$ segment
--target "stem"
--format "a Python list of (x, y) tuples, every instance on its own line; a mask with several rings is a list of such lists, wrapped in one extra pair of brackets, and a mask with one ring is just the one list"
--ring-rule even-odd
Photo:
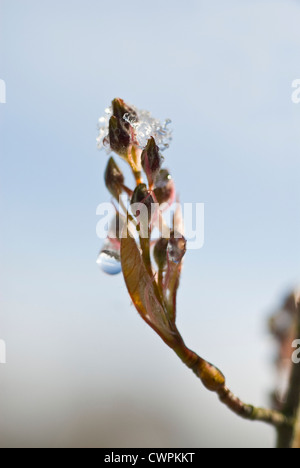
[[(290, 427), (286, 427), (278, 429), (278, 440), (277, 444), (278, 448), (292, 448), (294, 436), (297, 434), (297, 415), (300, 416), (300, 364), (293, 363), (290, 380), (289, 388), (287, 396), (286, 402), (282, 411), (285, 416), (294, 419), (294, 424)], [(296, 327), (297, 333), (296, 337), (300, 337), (300, 300), (296, 305)]]
[(133, 174), (135, 178), (136, 184), (137, 186), (143, 182), (142, 175), (141, 171), (135, 171), (137, 170), (132, 169)]
[(258, 408), (243, 402), (230, 391), (226, 385), (225, 379), (221, 372), (199, 356), (194, 352), (187, 348), (183, 341), (178, 342), (173, 349), (175, 352), (185, 365), (191, 369), (202, 382), (207, 389), (216, 393), (219, 397), (220, 401), (224, 404), (233, 412), (239, 416), (247, 420), (264, 422), (271, 425), (282, 429), (283, 430), (289, 430), (293, 427), (294, 419), (282, 413), (269, 409)]
[(141, 167), (140, 158), (140, 150), (136, 147), (133, 145), (131, 149), (131, 151), (128, 157), (130, 166), (131, 166), (132, 171), (135, 178), (136, 184), (137, 186), (143, 182), (142, 177)]
[(127, 187), (127, 186), (123, 184), (122, 187), (122, 188), (127, 195), (131, 198), (133, 194), (133, 191)]

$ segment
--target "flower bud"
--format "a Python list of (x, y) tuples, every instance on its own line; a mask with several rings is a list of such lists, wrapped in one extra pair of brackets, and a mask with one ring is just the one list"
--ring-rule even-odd
[[(137, 120), (137, 114), (135, 110), (125, 103), (122, 99), (118, 98), (117, 98), (112, 101), (112, 108), (113, 116), (114, 116), (121, 121), (123, 121), (124, 115), (127, 113), (136, 120)], [(125, 122), (126, 129), (127, 127), (128, 129), (129, 123)]]
[(170, 262), (176, 263), (180, 263), (182, 260), (186, 252), (186, 239), (180, 234), (176, 232), (173, 232), (168, 242), (167, 251), (168, 258)]
[(146, 146), (143, 151), (141, 157), (142, 166), (147, 176), (148, 182), (151, 189), (154, 184), (156, 178), (161, 168), (163, 158), (156, 143), (154, 138), (152, 136), (148, 141)]
[(126, 128), (125, 121), (123, 124), (123, 121), (112, 115), (109, 122), (109, 141), (111, 149), (120, 156), (126, 159), (128, 155), (128, 153), (131, 143), (131, 136), (130, 131)]
[(154, 201), (145, 184), (139, 184), (134, 191), (131, 201), (131, 205), (136, 205), (135, 208), (137, 208), (135, 211), (134, 215), (139, 217), (140, 218), (144, 214), (142, 209), (139, 209), (139, 205), (143, 205), (147, 207), (146, 215), (146, 217), (148, 212), (148, 216), (146, 220), (143, 219), (139, 221), (143, 223), (147, 221), (147, 226), (152, 216), (152, 204), (154, 204)]
[(113, 196), (115, 198), (118, 200), (123, 190), (124, 178), (123, 174), (117, 165), (112, 157), (111, 157), (108, 162), (105, 173), (105, 182), (106, 186), (109, 191)]
[(133, 195), (132, 194), (131, 204), (138, 203), (140, 203), (144, 201), (148, 195), (148, 192), (146, 184), (139, 184), (135, 189)]
[(161, 238), (156, 242), (153, 253), (154, 257), (159, 269), (163, 270), (167, 263), (167, 255), (168, 239), (166, 238)]
[(155, 187), (154, 192), (156, 199), (159, 204), (166, 203), (172, 204), (174, 200), (175, 196), (175, 185), (171, 175), (167, 169), (162, 169), (158, 174), (155, 181)]

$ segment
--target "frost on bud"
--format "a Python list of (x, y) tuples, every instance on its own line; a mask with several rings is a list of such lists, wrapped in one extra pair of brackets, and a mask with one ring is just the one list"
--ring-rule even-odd
[(156, 243), (153, 252), (154, 258), (158, 266), (159, 270), (163, 270), (165, 267), (167, 263), (167, 255), (168, 239), (164, 238), (160, 238)]
[(118, 200), (123, 190), (124, 178), (123, 174), (117, 165), (112, 157), (111, 157), (108, 162), (105, 173), (105, 182), (106, 186), (109, 191), (113, 196), (115, 198)]
[(167, 169), (162, 169), (158, 174), (155, 181), (155, 187), (154, 191), (156, 199), (159, 204), (166, 203), (172, 204), (175, 198), (175, 186), (172, 177)]
[(130, 131), (126, 127), (123, 121), (114, 116), (112, 116), (109, 121), (109, 141), (111, 149), (120, 156), (126, 159), (127, 157), (131, 142), (131, 138)]
[(148, 181), (150, 188), (153, 188), (155, 180), (161, 168), (163, 158), (156, 143), (154, 138), (152, 136), (148, 141), (146, 146), (143, 151), (141, 157), (142, 166), (147, 176)]
[[(121, 121), (125, 120), (123, 119), (125, 114), (128, 114), (136, 120), (137, 120), (137, 114), (135, 110), (125, 103), (122, 99), (118, 98), (117, 98), (112, 101), (112, 110), (113, 116), (114, 116)], [(129, 123), (128, 123), (124, 121), (125, 128), (129, 128)]]
[(168, 258), (170, 262), (176, 263), (180, 263), (182, 260), (186, 252), (186, 239), (180, 234), (176, 232), (173, 232), (168, 242), (167, 251)]

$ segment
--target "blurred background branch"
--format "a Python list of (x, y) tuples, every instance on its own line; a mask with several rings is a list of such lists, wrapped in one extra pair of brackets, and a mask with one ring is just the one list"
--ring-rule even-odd
[(300, 301), (297, 292), (292, 292), (285, 300), (282, 307), (271, 319), (270, 324), (271, 330), (278, 343), (278, 348), (277, 365), (279, 376), (280, 387), (273, 396), (273, 400), (277, 409), (279, 409), (287, 418), (294, 418), (295, 423), (292, 427), (282, 426), (278, 428), (278, 448), (283, 448), (300, 447), (300, 441), (299, 422), (300, 412), (299, 404), (300, 402), (300, 363), (296, 360), (293, 361), (292, 354), (294, 352), (293, 345), (293, 341), (300, 338)]

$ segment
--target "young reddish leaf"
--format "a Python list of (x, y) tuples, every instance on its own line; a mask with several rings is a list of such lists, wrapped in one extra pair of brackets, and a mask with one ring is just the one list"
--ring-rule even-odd
[(121, 239), (121, 261), (123, 273), (126, 285), (134, 305), (141, 316), (168, 344), (174, 343), (177, 339), (177, 333), (169, 319), (164, 307), (160, 302), (157, 296), (154, 285), (154, 279), (150, 277), (144, 265), (143, 260), (135, 240), (130, 235), (127, 231), (127, 235)]

